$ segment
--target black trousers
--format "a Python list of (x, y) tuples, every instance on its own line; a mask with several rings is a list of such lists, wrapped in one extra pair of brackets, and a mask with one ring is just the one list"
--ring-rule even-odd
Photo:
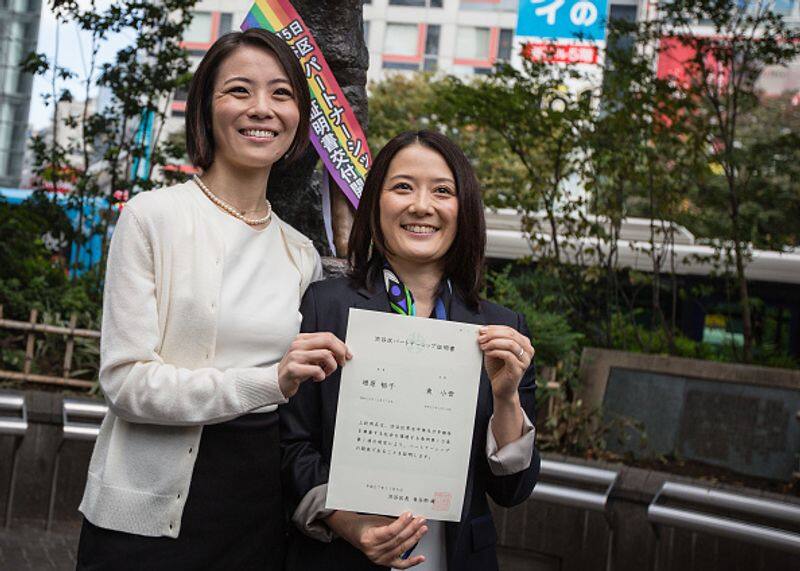
[(247, 415), (228, 422), (204, 427), (178, 538), (147, 537), (100, 528), (85, 519), (81, 531), (76, 568), (82, 571), (171, 570), (240, 570), (278, 571), (283, 569), (286, 540), (280, 481), (280, 457), (277, 412)]

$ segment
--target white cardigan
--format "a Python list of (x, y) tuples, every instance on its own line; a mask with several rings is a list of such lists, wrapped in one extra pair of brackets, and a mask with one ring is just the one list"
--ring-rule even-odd
[[(147, 536), (178, 536), (203, 425), (222, 422), (267, 405), (286, 402), (277, 382), (277, 367), (212, 369), (217, 331), (216, 319), (223, 265), (223, 241), (192, 194), (201, 191), (191, 181), (160, 190), (141, 193), (128, 202), (116, 226), (110, 248), (105, 286), (102, 327), (100, 381), (109, 407), (94, 448), (80, 510), (88, 520), (99, 527)], [(272, 223), (280, 226), (288, 255), (299, 271), (302, 280), (285, 286), (299, 288), (300, 299), (310, 283), (321, 276), (320, 258), (307, 238), (273, 215)]]

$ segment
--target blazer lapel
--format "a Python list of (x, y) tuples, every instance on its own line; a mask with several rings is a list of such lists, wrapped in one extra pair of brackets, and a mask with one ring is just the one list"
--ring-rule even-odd
[(388, 296), (381, 286), (376, 285), (372, 291), (366, 288), (360, 288), (357, 290), (360, 297), (353, 306), (355, 308), (367, 310), (386, 312), (392, 312), (389, 302)]

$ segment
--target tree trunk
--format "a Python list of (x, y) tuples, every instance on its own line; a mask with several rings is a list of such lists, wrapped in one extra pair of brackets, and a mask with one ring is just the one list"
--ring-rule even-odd
[(737, 239), (735, 245), (735, 252), (736, 266), (740, 300), (742, 312), (743, 332), (744, 341), (743, 343), (744, 361), (748, 363), (752, 362), (752, 345), (753, 339), (751, 309), (750, 303), (748, 286), (745, 275), (744, 255), (741, 244)]
[[(362, 0), (293, 0), (292, 4), (310, 29), (332, 71), (365, 131), (367, 126), (366, 72), (368, 65), (368, 54), (363, 37), (363, 23)], [(330, 253), (323, 225), (320, 190), (321, 174), (317, 153), (311, 146), (302, 158), (289, 169), (276, 171), (269, 177), (268, 194), (276, 212), (293, 226), (310, 238), (321, 253)], [(336, 198), (331, 201), (335, 207), (333, 217), (334, 239), (338, 255), (343, 256), (347, 253), (340, 250), (339, 244), (346, 244), (352, 222), (352, 215), (347, 213), (347, 206)], [(332, 193), (340, 193), (334, 188)]]
[[(752, 352), (753, 338), (751, 312), (748, 285), (746, 280), (743, 241), (741, 236), (738, 197), (736, 182), (731, 168), (726, 176), (730, 203), (730, 217), (734, 249), (736, 271), (742, 315), (743, 331), (743, 360), (747, 363), (752, 362)], [(733, 144), (729, 143), (731, 149)]]

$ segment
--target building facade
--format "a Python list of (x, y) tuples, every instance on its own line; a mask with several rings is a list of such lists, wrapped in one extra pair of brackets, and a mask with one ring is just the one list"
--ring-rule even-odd
[[(370, 56), (368, 81), (379, 81), (385, 73), (423, 71), (450, 73), (464, 75), (488, 73), (497, 61), (511, 61), (517, 18), (518, 0), (364, 0), (364, 35)], [(197, 5), (194, 19), (184, 39), (184, 44), (195, 61), (199, 60), (214, 41), (221, 35), (238, 28), (252, 5), (252, 0), (201, 0)], [(166, 131), (175, 132), (183, 128), (186, 92), (179, 92), (174, 95)], [(609, 17), (635, 19), (640, 12), (639, 5), (645, 3), (638, 0), (612, 0)]]
[[(387, 73), (398, 70), (442, 72), (459, 75), (486, 74), (497, 61), (511, 61), (520, 0), (364, 0), (364, 33), (370, 56), (369, 80), (378, 81)], [(609, 7), (609, 18), (637, 19), (647, 4), (638, 0), (611, 0)]]
[[(389, 73), (424, 71), (467, 75), (488, 73), (497, 61), (511, 61), (520, 0), (363, 0), (364, 22), (363, 32), (369, 52), (368, 81), (378, 81)], [(252, 4), (252, 0), (201, 0), (197, 5), (194, 19), (183, 42), (195, 61), (199, 60), (210, 46), (220, 35), (239, 28)], [(781, 68), (766, 68), (762, 78), (762, 86), (768, 94), (800, 91), (800, 61), (790, 66)], [(637, 21), (653, 17), (658, 2), (651, 0), (610, 0), (607, 13), (609, 20)], [(177, 92), (174, 96), (166, 129), (167, 133), (182, 131), (186, 92)], [(772, 0), (774, 10), (783, 15), (790, 25), (800, 25), (800, 0)], [(705, 31), (702, 25), (698, 25), (697, 32)]]
[[(217, 38), (231, 31), (238, 30), (253, 2), (249, 0), (201, 0), (196, 4), (194, 16), (191, 24), (184, 37), (183, 46), (188, 50), (194, 68), (200, 60)], [(173, 100), (170, 106), (170, 115), (165, 126), (165, 134), (184, 132), (184, 115), (187, 94), (186, 90), (180, 90), (173, 94)]]
[(19, 65), (29, 53), (35, 51), (37, 43), (41, 6), (41, 0), (0, 0), (0, 187), (17, 187), (20, 181), (27, 138), (27, 128), (33, 79), (31, 75), (21, 72)]

